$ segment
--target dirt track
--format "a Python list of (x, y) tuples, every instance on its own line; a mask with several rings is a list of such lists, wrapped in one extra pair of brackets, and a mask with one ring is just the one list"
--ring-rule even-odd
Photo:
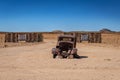
[(116, 48), (107, 46), (101, 46), (97, 44), (77, 44), (78, 52), (78, 54), (83, 58), (79, 59), (52, 59), (52, 55), (50, 54), (51, 48), (55, 46), (56, 42), (52, 40), (48, 40), (43, 43), (36, 45), (30, 46), (12, 47), (4, 48), (0, 48), (0, 80), (120, 80), (120, 48)]

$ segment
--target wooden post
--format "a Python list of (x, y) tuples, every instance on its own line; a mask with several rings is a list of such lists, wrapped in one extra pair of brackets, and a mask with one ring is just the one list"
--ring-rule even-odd
[(15, 42), (15, 33), (13, 33), (12, 40), (12, 42)]
[(11, 33), (10, 36), (10, 42), (13, 42), (13, 33)]
[(26, 35), (26, 42), (30, 41), (27, 39), (29, 39), (28, 35), (29, 36), (27, 32)]
[(91, 38), (90, 42), (93, 43), (94, 41), (94, 33), (91, 33)]
[(38, 43), (38, 33), (36, 33), (36, 40)]
[(8, 42), (8, 33), (5, 33), (5, 42)]
[(15, 37), (15, 42), (18, 42), (18, 37), (16, 32), (14, 36), (15, 36), (14, 39)]
[(31, 42), (34, 42), (34, 33), (31, 33)]

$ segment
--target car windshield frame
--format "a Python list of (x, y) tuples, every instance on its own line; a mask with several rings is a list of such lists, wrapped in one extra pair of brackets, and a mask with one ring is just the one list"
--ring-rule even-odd
[(67, 41), (74, 42), (74, 38), (72, 37), (59, 37), (58, 41)]

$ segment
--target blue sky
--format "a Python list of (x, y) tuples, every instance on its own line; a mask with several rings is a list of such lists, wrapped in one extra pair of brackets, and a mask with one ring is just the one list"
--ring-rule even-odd
[(103, 28), (107, 28), (116, 31), (120, 31), (120, 1), (118, 0), (0, 0), (0, 31), (11, 31), (15, 32), (20, 31), (26, 32), (39, 31), (51, 31), (55, 30), (72, 31), (97, 31)]

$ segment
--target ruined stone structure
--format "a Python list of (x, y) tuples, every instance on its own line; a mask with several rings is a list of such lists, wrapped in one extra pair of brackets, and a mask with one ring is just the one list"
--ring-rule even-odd
[(119, 45), (120, 45), (120, 32), (115, 32), (117, 33), (113, 32), (115, 33), (102, 33), (101, 35), (102, 39), (102, 43), (106, 44)]
[(101, 43), (101, 33), (99, 32), (57, 32), (59, 33), (55, 32), (44, 32), (42, 33), (45, 40), (46, 39), (57, 39), (58, 35), (63, 35), (61, 34), (70, 35), (75, 35), (77, 39), (77, 42), (88, 41), (88, 43)]
[(14, 33), (16, 32), (12, 33), (14, 32), (10, 33), (12, 32), (8, 32), (6, 33), (5, 34), (5, 42), (17, 42), (21, 41), (30, 42), (40, 42), (44, 39), (43, 38), (41, 33), (36, 33), (38, 32), (35, 33), (25, 32), (21, 32), (17, 33), (19, 32)]
[[(62, 34), (73, 35), (75, 35), (77, 39), (77, 42), (88, 41), (90, 43), (101, 43), (101, 33), (99, 32), (43, 32), (29, 33), (24, 33), (20, 32), (22, 33), (6, 33), (6, 36), (5, 41), (8, 42), (16, 42), (20, 41), (33, 42), (37, 42), (42, 41), (40, 40), (44, 38), (45, 39), (57, 39), (58, 36)], [(42, 35), (44, 37), (39, 37)]]
[(73, 35), (75, 35), (77, 40), (77, 42), (78, 42), (80, 43), (86, 41), (84, 42), (93, 43), (98, 43), (113, 44), (120, 45), (120, 32), (109, 33), (93, 32), (0, 32), (0, 46), (4, 46), (5, 43), (14, 42), (12, 43), (22, 42), (20, 41), (25, 42), (40, 42), (44, 40), (42, 39), (53, 39), (57, 40), (57, 37), (62, 34)]
[(45, 40), (46, 39), (55, 39), (56, 40), (57, 39), (59, 35), (63, 34), (63, 32), (42, 32), (42, 34)]
[(75, 35), (77, 40), (77, 42), (88, 41), (88, 43), (101, 43), (101, 33), (97, 32), (69, 32), (71, 33), (68, 32), (63, 34), (74, 35)]

